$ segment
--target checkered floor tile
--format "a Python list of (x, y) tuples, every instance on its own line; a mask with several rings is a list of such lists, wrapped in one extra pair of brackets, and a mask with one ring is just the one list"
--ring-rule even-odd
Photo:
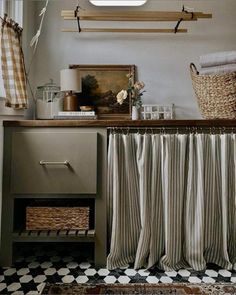
[(136, 271), (132, 267), (110, 271), (106, 269), (96, 269), (88, 257), (81, 257), (80, 253), (75, 250), (71, 250), (70, 254), (66, 255), (59, 251), (48, 251), (44, 249), (35, 248), (31, 248), (31, 253), (27, 250), (28, 255), (22, 255), (15, 260), (14, 267), (8, 268), (0, 268), (0, 294), (13, 294), (17, 295), (26, 294), (40, 294), (46, 283), (87, 283), (89, 284), (104, 283), (167, 283), (181, 282), (186, 283), (210, 283), (221, 282), (236, 283), (236, 270), (231, 271), (220, 269), (213, 265), (209, 265), (207, 270), (198, 272), (185, 269), (167, 272), (154, 268), (146, 272), (144, 269)]

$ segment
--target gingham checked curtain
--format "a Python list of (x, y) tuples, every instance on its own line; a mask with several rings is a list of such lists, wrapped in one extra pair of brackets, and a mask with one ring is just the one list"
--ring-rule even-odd
[(231, 269), (236, 262), (236, 192), (235, 188), (236, 178), (236, 134), (148, 134), (143, 135), (137, 134), (124, 135), (120, 134), (110, 134), (109, 139), (109, 160), (108, 164), (109, 182), (108, 199), (112, 210), (111, 227), (111, 244), (110, 253), (107, 260), (107, 268), (112, 269), (134, 263), (135, 268), (145, 267), (149, 268), (155, 265), (167, 271), (191, 266), (194, 270), (201, 270), (205, 268), (207, 263), (214, 263), (224, 268)]
[(11, 20), (6, 19), (6, 20), (1, 19), (1, 34), (0, 38), (1, 46), (1, 62), (3, 78), (4, 86), (6, 94), (6, 106), (16, 109), (22, 109), (27, 108), (28, 98), (27, 100), (26, 82), (26, 78), (23, 53), (21, 46), (21, 40), (22, 30)]

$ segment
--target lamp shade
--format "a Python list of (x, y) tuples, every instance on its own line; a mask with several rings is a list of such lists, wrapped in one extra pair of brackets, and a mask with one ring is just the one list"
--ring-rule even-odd
[(68, 91), (81, 92), (81, 79), (79, 69), (64, 69), (60, 71), (60, 81), (61, 91)]

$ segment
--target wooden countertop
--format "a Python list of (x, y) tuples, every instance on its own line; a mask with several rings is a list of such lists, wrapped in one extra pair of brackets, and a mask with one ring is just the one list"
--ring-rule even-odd
[(6, 127), (107, 127), (154, 127), (182, 127), (186, 126), (191, 127), (236, 127), (236, 120), (227, 120), (222, 120), (140, 120), (136, 121), (128, 120), (7, 120), (3, 121), (3, 126)]

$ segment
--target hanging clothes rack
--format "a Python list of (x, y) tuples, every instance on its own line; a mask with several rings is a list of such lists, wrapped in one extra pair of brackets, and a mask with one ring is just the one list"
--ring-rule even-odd
[[(119, 33), (186, 33), (189, 31), (186, 29), (180, 29), (179, 26), (181, 22), (190, 21), (196, 21), (199, 19), (208, 19), (212, 18), (212, 14), (200, 12), (192, 12), (186, 11), (184, 7), (181, 12), (161, 11), (86, 11), (76, 8), (76, 11), (70, 10), (62, 10), (61, 15), (65, 21), (68, 20), (78, 20), (78, 29), (62, 29), (63, 32), (96, 32)], [(177, 22), (175, 28), (168, 28), (164, 29), (160, 28), (100, 28), (94, 28), (82, 27), (80, 23), (82, 21), (98, 21), (113, 22), (115, 21), (119, 22), (123, 21), (128, 22)]]

